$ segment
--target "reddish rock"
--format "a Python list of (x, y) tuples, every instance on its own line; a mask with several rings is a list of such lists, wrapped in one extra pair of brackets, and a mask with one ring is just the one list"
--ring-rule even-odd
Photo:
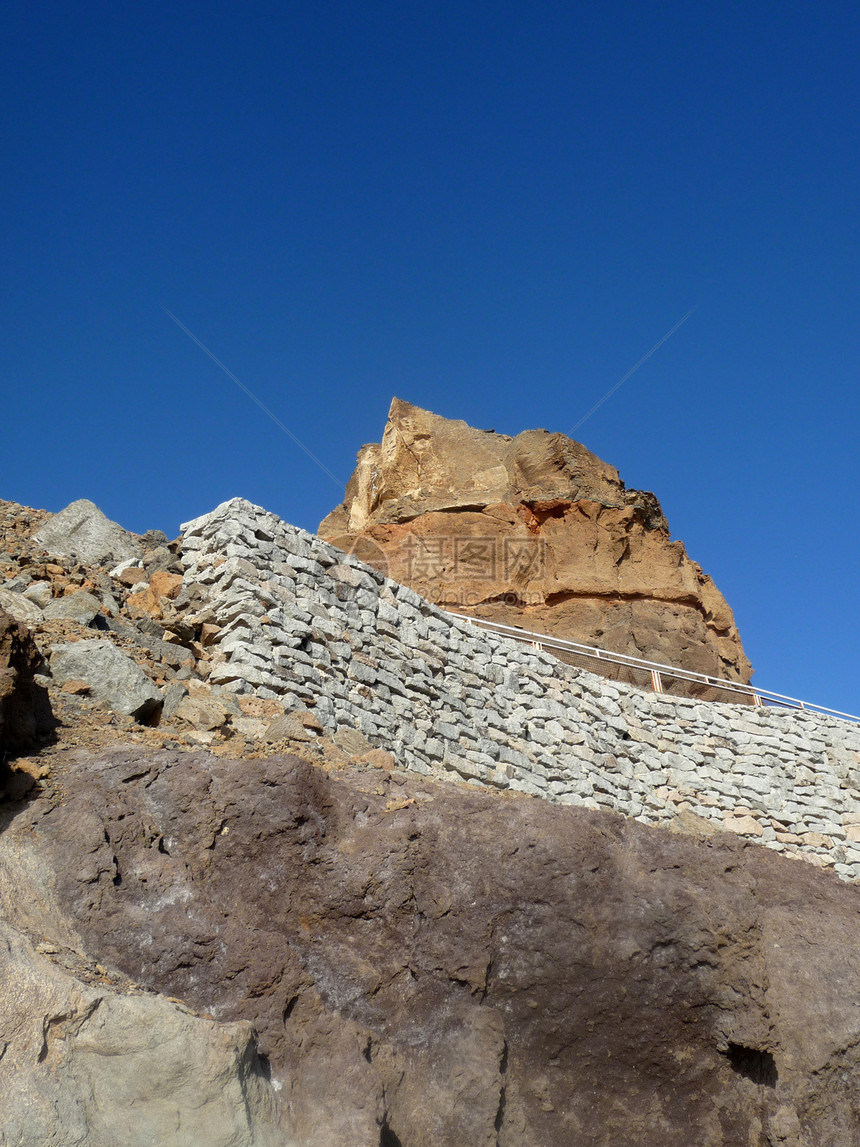
[(121, 570), (116, 579), (122, 584), (128, 587), (132, 587), (142, 582), (146, 582), (147, 578), (146, 572), (143, 568), (136, 566), (132, 566)]
[(74, 695), (84, 695), (91, 692), (91, 686), (86, 682), (81, 680), (71, 679), (64, 682), (61, 688), (62, 692)]
[(711, 579), (687, 555), (682, 542), (673, 540), (654, 494), (627, 489), (615, 470), (574, 440), (542, 430), (526, 431), (513, 438), (443, 418), (394, 399), (381, 445), (363, 446), (343, 504), (320, 524), (319, 534), (446, 608), (730, 680), (748, 682), (752, 671), (742, 647), (731, 610)]
[(127, 596), (126, 603), (127, 609), (133, 618), (145, 615), (155, 618), (161, 617), (162, 611), (158, 599), (148, 585), (144, 585), (139, 589)]
[(324, 732), (323, 726), (316, 714), (308, 710), (295, 710), (290, 714), (301, 723), (303, 727), (319, 734)]
[[(54, 912), (67, 912), (94, 959), (222, 1020), (248, 1019), (254, 1024), (299, 1144), (332, 1147), (571, 1147), (740, 1147), (814, 1147), (857, 1143), (860, 1105), (860, 889), (724, 833), (701, 840), (647, 827), (612, 814), (565, 808), (371, 770), (330, 775), (290, 756), (232, 762), (204, 752), (151, 754), (137, 747), (100, 756), (79, 755), (66, 762), (63, 804), (35, 800), (0, 837), (0, 848), (31, 857), (17, 872), (51, 872)], [(54, 916), (37, 922), (49, 939)]]
[(393, 754), (383, 749), (374, 749), (359, 758), (359, 763), (369, 765), (375, 768), (380, 768), (390, 770), (395, 768), (396, 762)]
[(221, 630), (221, 626), (211, 623), (203, 623), (200, 628), (200, 640), (199, 644), (205, 649), (211, 645)]
[(171, 600), (177, 597), (183, 585), (183, 579), (181, 575), (163, 571), (154, 572), (149, 581), (150, 589), (156, 598), (166, 598)]

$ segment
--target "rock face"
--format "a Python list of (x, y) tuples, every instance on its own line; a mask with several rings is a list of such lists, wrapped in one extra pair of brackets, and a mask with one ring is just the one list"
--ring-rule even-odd
[(0, 1143), (5, 1147), (148, 1147), (287, 1147), (292, 1141), (278, 1129), (273, 1092), (266, 1079), (267, 1068), (257, 1058), (252, 1028), (248, 1023), (224, 1024), (198, 1016), (180, 1004), (141, 991), (117, 990), (103, 972), (85, 983), (61, 966), (71, 956), (69, 945), (40, 941), (37, 947), (9, 924), (0, 924), (0, 1116)]
[[(0, 1147), (319, 1147), (618, 1147), (817, 1147), (860, 1143), (860, 887), (859, 729), (830, 717), (656, 695), (597, 677), (459, 620), (333, 546), (237, 498), (187, 526), (179, 543), (154, 532), (136, 541), (141, 554), (104, 569), (46, 555), (30, 535), (42, 514), (0, 502), (0, 571), (7, 597), (31, 607), (32, 632), (0, 615), (0, 738), (14, 769), (0, 809)], [(414, 535), (410, 560), (433, 583), (449, 571), (473, 589), (488, 570), (521, 579), (517, 601), (545, 576), (545, 556), (504, 571), (516, 545), (570, 539), (578, 514), (633, 514), (618, 567), (629, 580), (643, 562), (665, 572), (663, 609), (694, 566), (670, 542), (651, 496), (626, 491), (612, 471), (575, 444), (537, 431), (512, 441), (454, 424), (433, 489), (408, 468), (434, 449), (417, 411), (408, 455), (394, 442), (408, 496), (379, 500), (370, 516), (394, 504), (397, 519), (338, 535), (345, 546), (383, 566), (400, 552), (377, 531), (406, 529), (411, 499), (417, 528), (435, 521), (523, 522), (524, 533)], [(58, 714), (54, 740), (33, 758), (13, 756), (33, 741), (35, 669)], [(458, 449), (477, 459), (458, 494), (458, 467), (442, 463)], [(599, 530), (589, 571), (610, 577)], [(372, 503), (382, 474), (358, 468)], [(683, 608), (703, 617), (704, 580)]]
[(748, 682), (752, 673), (729, 607), (711, 579), (686, 554), (682, 542), (672, 541), (658, 502), (653, 494), (626, 489), (616, 470), (567, 437), (542, 430), (525, 431), (513, 438), (472, 428), (394, 399), (381, 444), (363, 446), (343, 504), (320, 524), (319, 534), (447, 608), (719, 677)]
[[(22, 810), (0, 837), (3, 911), (63, 953), (71, 933), (114, 980), (121, 974), (228, 1022), (251, 1021), (282, 1101), (283, 1143), (337, 1147), (547, 1147), (640, 1145), (644, 1147), (807, 1147), (857, 1143), (860, 1098), (860, 889), (724, 834), (698, 841), (603, 813), (493, 794), (377, 769), (330, 774), (289, 756), (231, 762), (207, 754), (147, 753), (138, 749), (70, 758), (59, 805), (40, 798)], [(43, 1024), (48, 1057), (74, 1051), (79, 1010)], [(34, 872), (53, 889), (51, 904), (41, 907), (32, 885)], [(33, 1023), (55, 1012), (38, 1006)], [(61, 1050), (61, 1028), (72, 1037)]]
[(117, 562), (140, 557), (143, 551), (140, 541), (116, 523), (107, 518), (95, 504), (85, 499), (80, 499), (72, 503), (41, 526), (33, 536), (34, 540), (49, 553), (60, 556), (75, 556), (79, 561), (95, 565)]

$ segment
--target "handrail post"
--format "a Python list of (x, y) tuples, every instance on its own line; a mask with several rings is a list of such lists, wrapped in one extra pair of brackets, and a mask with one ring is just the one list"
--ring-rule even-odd
[(650, 673), (653, 691), (657, 693), (661, 693), (663, 692), (661, 676), (659, 671), (651, 669)]

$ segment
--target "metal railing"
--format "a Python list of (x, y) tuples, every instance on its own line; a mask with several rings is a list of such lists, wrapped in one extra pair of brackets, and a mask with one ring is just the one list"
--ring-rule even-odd
[(860, 723), (860, 717), (749, 685), (590, 646), (500, 623), (446, 610), (451, 616), (540, 650), (547, 650), (561, 655), (558, 660), (659, 693), (672, 693), (671, 684), (680, 683), (686, 687), (677, 696), (697, 696), (702, 700), (727, 700), (756, 705), (799, 709)]

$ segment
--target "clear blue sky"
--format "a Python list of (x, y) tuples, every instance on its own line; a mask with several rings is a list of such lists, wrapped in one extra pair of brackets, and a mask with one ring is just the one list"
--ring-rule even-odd
[(731, 602), (760, 685), (858, 712), (858, 608), (858, 204), (860, 10), (855, 3), (706, 4), (334, 0), (156, 5), (10, 2), (2, 15), (2, 343), (4, 435), (0, 497), (54, 510), (85, 495), (130, 529), (166, 529), (240, 494), (311, 530), (342, 493), (163, 313), (166, 305), (343, 481), (362, 442), (379, 440), (391, 395), (510, 434), (536, 425), (565, 432), (694, 304), (694, 314), (576, 434), (633, 486), (656, 491), (673, 529)]

